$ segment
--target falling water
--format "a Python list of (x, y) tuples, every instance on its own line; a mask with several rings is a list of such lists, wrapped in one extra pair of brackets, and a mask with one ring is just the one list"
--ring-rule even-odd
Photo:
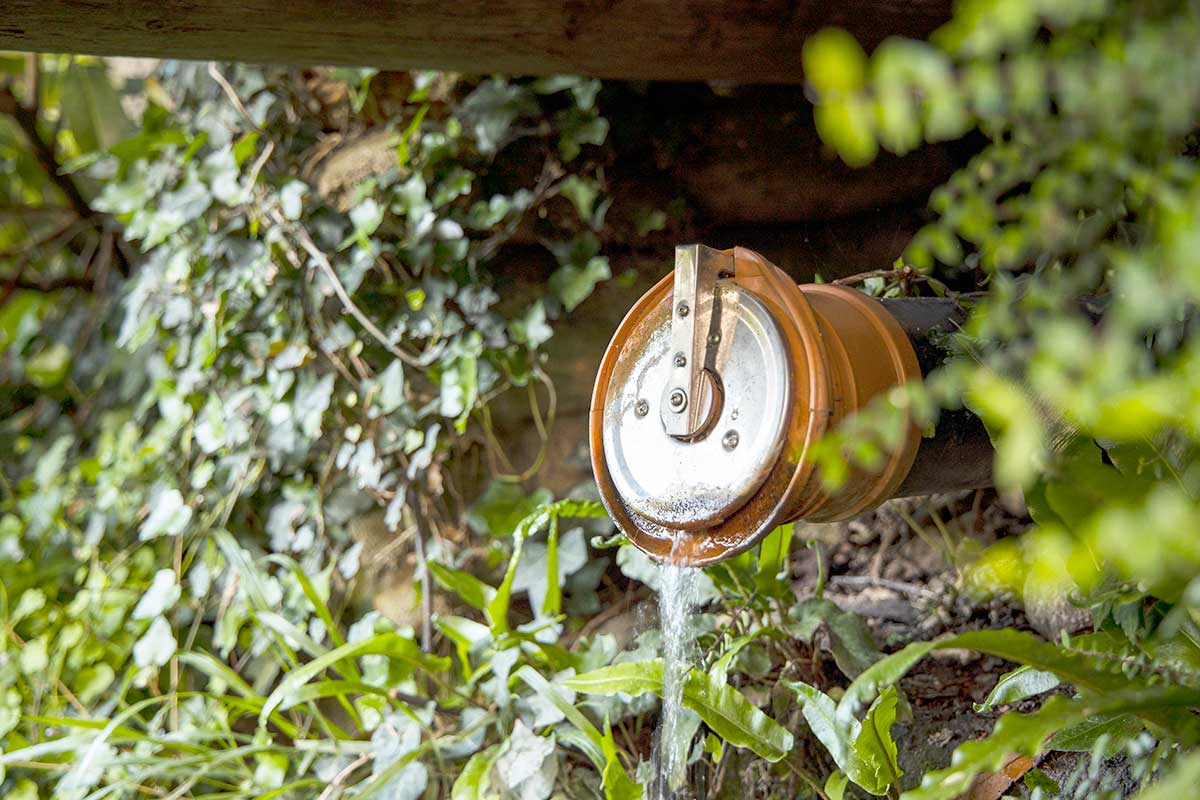
[(655, 737), (654, 778), (650, 793), (651, 800), (671, 800), (685, 785), (685, 773), (690, 739), (686, 713), (682, 701), (685, 675), (690, 667), (693, 640), (688, 618), (698, 599), (698, 569), (668, 562), (660, 567), (661, 573), (658, 602), (662, 637), (663, 667), (663, 694), (661, 718)]

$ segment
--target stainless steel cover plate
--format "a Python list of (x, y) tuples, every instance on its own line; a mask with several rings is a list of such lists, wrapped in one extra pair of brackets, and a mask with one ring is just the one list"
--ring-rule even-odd
[(704, 437), (689, 442), (667, 435), (660, 414), (672, 368), (677, 369), (671, 351), (671, 302), (669, 296), (636, 325), (619, 355), (605, 398), (603, 425), (604, 454), (615, 488), (631, 511), (667, 528), (697, 530), (719, 523), (744, 504), (762, 484), (781, 451), (789, 418), (790, 374), (785, 340), (773, 315), (756, 296), (730, 282), (721, 281), (713, 294), (700, 302), (711, 307), (717, 335), (709, 338), (710, 353), (706, 360), (723, 391), (719, 413)]

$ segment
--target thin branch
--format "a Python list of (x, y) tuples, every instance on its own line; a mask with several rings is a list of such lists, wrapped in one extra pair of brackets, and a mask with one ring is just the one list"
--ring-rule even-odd
[(70, 175), (62, 173), (52, 144), (45, 141), (38, 130), (38, 109), (36, 105), (26, 105), (17, 101), (10, 88), (6, 86), (0, 88), (0, 108), (11, 116), (21, 129), (28, 141), (35, 156), (49, 179), (63, 194), (71, 207), (80, 218), (95, 216), (95, 214)]
[[(38, 82), (39, 78), (36, 59), (30, 65), (31, 74), (27, 102), (19, 102), (7, 83), (0, 85), (0, 112), (11, 116), (25, 136), (35, 157), (49, 181), (66, 199), (70, 209), (82, 220), (92, 221), (99, 228), (109, 227), (113, 222), (110, 215), (92, 209), (72, 176), (61, 171), (54, 140), (47, 141), (41, 134), (38, 125), (40, 110), (38, 104)], [(118, 236), (117, 268), (124, 276), (128, 276), (135, 259), (121, 243)]]
[[(535, 209), (543, 202), (558, 194), (560, 185), (556, 182), (563, 174), (563, 168), (557, 161), (552, 160), (545, 162), (537, 183), (533, 189), (529, 209)], [(485, 261), (491, 258), (520, 228), (521, 217), (519, 216), (504, 227), (481, 242), (475, 253), (476, 261)]]
[(421, 605), (422, 614), (421, 627), (421, 644), (423, 652), (430, 652), (432, 648), (432, 588), (430, 578), (430, 572), (426, 558), (425, 543), (430, 536), (429, 523), (414, 481), (408, 488), (406, 500), (416, 524), (417, 532), (414, 538), (414, 546), (417, 562), (417, 569), (422, 588)]
[(96, 283), (94, 279), (89, 277), (64, 277), (39, 279), (19, 277), (0, 280), (3, 285), (14, 290), (25, 290), (46, 293), (69, 289), (78, 289), (90, 292), (95, 291)]
[(275, 148), (274, 141), (268, 140), (263, 151), (253, 164), (246, 183), (245, 193), (248, 198), (258, 180), (259, 175), (263, 167), (269, 159)]
[(897, 593), (915, 597), (936, 598), (936, 593), (926, 588), (912, 584), (878, 577), (851, 575), (837, 575), (829, 578), (829, 583), (835, 585), (856, 588), (872, 587), (885, 588)]
[(653, 593), (648, 587), (642, 586), (637, 591), (625, 594), (619, 602), (609, 606), (603, 611), (589, 619), (582, 629), (563, 645), (570, 650), (578, 643), (583, 641), (612, 619), (630, 610), (634, 605), (650, 598)]
[(368, 333), (392, 355), (411, 365), (419, 366), (418, 360), (392, 343), (388, 338), (364, 312), (355, 304), (338, 276), (329, 259), (317, 246), (303, 226), (289, 226), (277, 211), (272, 214), (280, 226), (291, 229), (302, 247), (326, 276), (343, 307)]
[(899, 269), (881, 269), (871, 270), (831, 281), (832, 285), (853, 285), (873, 278), (922, 280), (927, 277), (920, 274), (907, 265)]
[(334, 778), (321, 794), (317, 800), (328, 800), (338, 794), (340, 794), (341, 787), (356, 770), (365, 765), (374, 757), (374, 753), (363, 753), (334, 776)]
[(221, 73), (217, 66), (216, 62), (210, 61), (207, 68), (209, 74), (220, 86), (227, 97), (237, 110), (250, 124), (255, 130), (261, 133), (263, 130), (252, 118), (243, 104), (236, 91), (228, 81)]

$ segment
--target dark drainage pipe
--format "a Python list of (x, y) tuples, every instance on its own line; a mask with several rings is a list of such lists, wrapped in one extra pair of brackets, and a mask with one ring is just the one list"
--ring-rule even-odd
[[(992, 487), (993, 446), (983, 424), (977, 416), (965, 409), (942, 411), (932, 437), (922, 437), (913, 465), (896, 492), (896, 498)], [(923, 376), (927, 375), (946, 361), (948, 354), (941, 343), (944, 336), (959, 329), (966, 319), (966, 312), (957, 301), (945, 298), (897, 298), (882, 300), (883, 306), (900, 325), (912, 344)]]

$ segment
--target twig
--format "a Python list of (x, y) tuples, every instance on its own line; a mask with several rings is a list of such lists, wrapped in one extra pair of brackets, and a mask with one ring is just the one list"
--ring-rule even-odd
[(88, 291), (95, 291), (95, 280), (88, 277), (68, 277), (37, 279), (32, 279), (20, 277), (14, 277), (10, 279), (0, 279), (3, 284), (14, 289), (26, 290), (47, 293), (68, 289), (80, 289)]
[(853, 285), (872, 278), (894, 278), (904, 280), (926, 280), (927, 278), (906, 265), (899, 269), (883, 269), (871, 270), (831, 281), (832, 285)]
[(546, 387), (548, 398), (548, 408), (544, 421), (537, 401), (536, 390), (532, 381), (527, 384), (530, 401), (530, 412), (540, 440), (539, 450), (530, 466), (521, 472), (517, 472), (495, 433), (492, 423), (489, 405), (490, 399), (503, 393), (499, 390), (493, 395), (481, 399), (479, 417), (485, 436), (485, 451), (489, 461), (489, 466), (497, 480), (519, 483), (529, 479), (539, 471), (549, 450), (550, 432), (553, 427), (557, 412), (557, 395), (552, 379), (536, 364), (532, 370), (533, 376)]
[(0, 86), (0, 109), (8, 113), (17, 123), (28, 140), (34, 154), (49, 179), (61, 191), (76, 214), (82, 218), (91, 217), (94, 213), (72, 178), (68, 175), (61, 172), (53, 146), (43, 139), (38, 129), (38, 110), (35, 97), (32, 103), (24, 104), (17, 101), (10, 88)]
[[(34, 155), (47, 178), (65, 197), (71, 209), (81, 219), (96, 221), (98, 227), (103, 227), (111, 221), (111, 216), (93, 210), (71, 175), (61, 171), (54, 144), (45, 140), (38, 129), (39, 107), (37, 102), (36, 87), (28, 94), (27, 103), (19, 102), (8, 85), (0, 85), (0, 113), (6, 113), (13, 118), (27, 139)], [(122, 248), (117, 266), (123, 274), (127, 276), (134, 261)], [(36, 85), (37, 79), (36, 73), (33, 79)], [(35, 63), (32, 71), (37, 72)]]
[(268, 140), (263, 151), (253, 164), (246, 183), (245, 196), (247, 200), (258, 179), (258, 177), (263, 167), (274, 151), (275, 145), (273, 141)]
[(428, 564), (426, 560), (425, 542), (430, 534), (428, 520), (420, 502), (420, 498), (415, 481), (408, 487), (406, 499), (415, 522), (417, 530), (414, 540), (414, 548), (417, 561), (417, 570), (422, 587), (421, 606), (422, 615), (421, 626), (421, 643), (423, 652), (430, 652), (432, 648), (432, 589)]
[(572, 642), (567, 645), (568, 649), (578, 642), (582, 641), (593, 633), (613, 618), (628, 611), (634, 604), (649, 598), (653, 592), (647, 587), (643, 586), (635, 592), (625, 596), (620, 603), (609, 607), (589, 620), (585, 626), (574, 636)]
[[(533, 209), (541, 203), (558, 193), (558, 184), (554, 183), (563, 175), (562, 166), (556, 161), (550, 160), (545, 163), (537, 183), (532, 191), (532, 197), (528, 208)], [(481, 243), (476, 251), (475, 256), (478, 261), (485, 261), (492, 257), (516, 232), (520, 226), (520, 216), (490, 236)]]
[[(178, 731), (180, 721), (178, 692), (180, 680), (180, 664), (178, 652), (171, 656), (169, 667), (170, 690), (171, 694), (170, 707), (170, 721), (172, 734)], [(183, 569), (184, 533), (180, 532), (175, 537), (173, 561), (173, 567), (175, 574), (175, 582), (177, 586), (182, 585)]]
[(935, 593), (929, 589), (912, 584), (873, 576), (837, 575), (830, 578), (830, 583), (851, 587), (873, 587), (886, 588), (901, 594), (931, 598), (936, 597)]
[(888, 549), (896, 537), (895, 531), (889, 528), (882, 533), (879, 548), (871, 560), (869, 568), (869, 574), (872, 579), (877, 580), (881, 579), (884, 557)]
[(301, 226), (289, 226), (277, 211), (273, 211), (272, 215), (277, 223), (286, 229), (290, 228), (301, 246), (326, 276), (343, 307), (358, 323), (392, 355), (413, 366), (419, 366), (418, 360), (390, 342), (388, 338), (362, 310), (355, 304), (337, 275), (328, 257), (316, 245), (306, 230)]
[(209, 75), (217, 82), (236, 109), (250, 124), (255, 130), (261, 133), (263, 130), (253, 119), (250, 115), (233, 87), (221, 73), (217, 67), (216, 62), (210, 61), (207, 68)]
[(343, 783), (358, 769), (375, 757), (372, 753), (364, 753), (336, 774), (330, 783), (326, 788), (319, 796), (318, 800), (328, 800), (334, 796), (334, 793), (339, 791)]
[(822, 800), (829, 800), (828, 796), (821, 785), (811, 776), (804, 770), (791, 763), (790, 759), (783, 761), (788, 768), (808, 786)]

